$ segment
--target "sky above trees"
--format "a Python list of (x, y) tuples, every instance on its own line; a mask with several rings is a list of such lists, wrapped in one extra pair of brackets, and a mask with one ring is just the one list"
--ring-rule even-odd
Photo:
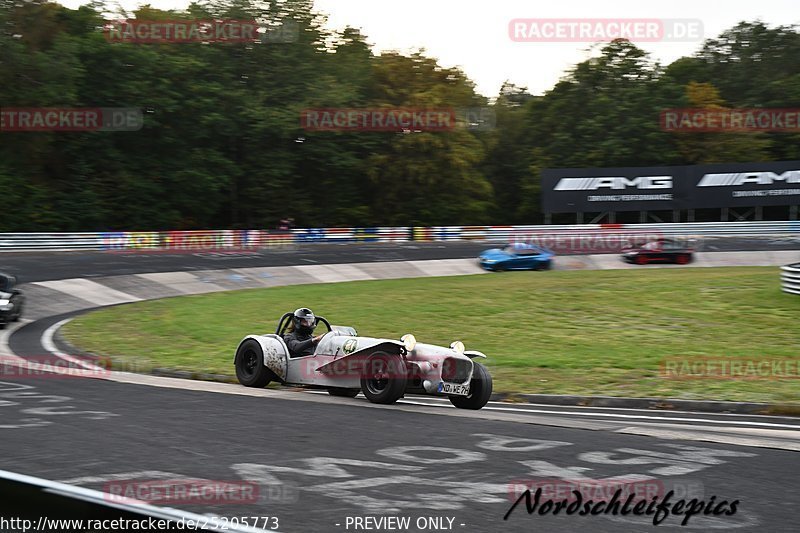
[[(377, 52), (395, 50), (407, 53), (423, 48), (444, 66), (461, 68), (476, 84), (478, 93), (488, 97), (495, 97), (506, 79), (538, 95), (552, 88), (571, 66), (599, 54), (600, 47), (584, 43), (517, 43), (508, 38), (507, 23), (513, 18), (643, 18), (698, 19), (703, 23), (705, 38), (713, 37), (742, 21), (762, 21), (770, 26), (800, 24), (800, 11), (795, 0), (671, 0), (667, 1), (615, 0), (609, 3), (592, 0), (562, 0), (558, 2), (545, 2), (537, 0), (500, 0), (492, 2), (479, 0), (313, 0), (316, 10), (328, 16), (327, 28), (340, 30), (348, 26), (359, 28)], [(702, 46), (701, 41), (659, 43), (649, 42), (636, 43), (657, 61), (667, 65), (680, 57), (693, 54)], [(131, 11), (142, 3), (161, 9), (185, 9), (189, 4), (188, 0), (122, 0), (113, 2)], [(59, 0), (61, 4), (72, 8), (87, 4), (90, 0)]]

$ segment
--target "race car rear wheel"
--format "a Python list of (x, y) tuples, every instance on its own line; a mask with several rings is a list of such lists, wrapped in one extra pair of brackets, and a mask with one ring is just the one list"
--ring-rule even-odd
[(470, 384), (470, 394), (467, 396), (449, 396), (450, 401), (456, 408), (476, 410), (481, 409), (490, 399), (492, 392), (492, 380), (491, 376), (484, 366), (478, 363), (474, 363), (473, 374)]
[(240, 345), (237, 351), (235, 361), (236, 375), (239, 382), (243, 385), (249, 387), (264, 387), (274, 378), (274, 374), (264, 364), (263, 352), (260, 344), (255, 339), (248, 339)]
[(359, 389), (353, 389), (336, 387), (334, 388), (329, 388), (328, 393), (333, 396), (353, 398), (356, 397), (361, 390)]
[(361, 378), (361, 388), (366, 398), (372, 403), (387, 404), (393, 404), (404, 395), (407, 382), (407, 372), (402, 357), (396, 354), (388, 354), (381, 351), (370, 356), (365, 363)]

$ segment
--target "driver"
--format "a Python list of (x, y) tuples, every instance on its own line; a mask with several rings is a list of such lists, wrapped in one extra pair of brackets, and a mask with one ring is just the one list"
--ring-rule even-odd
[(290, 332), (283, 337), (290, 352), (290, 357), (299, 357), (313, 355), (316, 346), (324, 335), (311, 336), (317, 324), (317, 319), (311, 310), (307, 308), (299, 308), (293, 313), (292, 327)]

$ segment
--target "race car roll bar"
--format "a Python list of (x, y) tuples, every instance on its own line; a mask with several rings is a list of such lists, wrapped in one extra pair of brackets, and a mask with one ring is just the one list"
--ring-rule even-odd
[[(278, 335), (282, 335), (286, 328), (289, 324), (289, 322), (293, 316), (294, 312), (288, 312), (283, 315), (279, 321), (275, 334)], [(317, 315), (316, 320), (317, 326), (321, 321), (328, 329), (328, 331), (332, 331), (333, 329), (330, 323), (323, 317)]]

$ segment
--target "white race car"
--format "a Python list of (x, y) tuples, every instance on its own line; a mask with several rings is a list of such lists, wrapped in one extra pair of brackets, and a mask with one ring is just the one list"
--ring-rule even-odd
[(324, 317), (315, 317), (316, 323), (323, 323), (328, 330), (317, 345), (312, 355), (292, 357), (283, 337), (292, 321), (293, 313), (286, 313), (280, 320), (274, 334), (248, 335), (239, 344), (234, 359), (237, 378), (241, 384), (250, 387), (263, 387), (273, 380), (288, 385), (299, 385), (326, 389), (334, 396), (355, 397), (360, 391), (373, 403), (392, 404), (408, 393), (447, 396), (455, 407), (467, 409), (480, 409), (488, 402), (492, 393), (492, 379), (486, 368), (472, 359), (486, 357), (482, 352), (465, 350), (463, 343), (457, 340), (448, 347), (418, 343), (412, 334), (406, 334), (399, 340), (358, 336), (354, 327), (332, 326)]

